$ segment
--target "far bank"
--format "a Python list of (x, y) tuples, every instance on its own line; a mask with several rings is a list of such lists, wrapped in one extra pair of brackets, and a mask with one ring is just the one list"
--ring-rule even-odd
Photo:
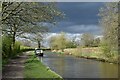
[(120, 56), (119, 56), (117, 51), (110, 56), (110, 55), (103, 53), (102, 48), (100, 47), (90, 47), (86, 48), (79, 47), (75, 48), (69, 48), (62, 50), (64, 51), (60, 50), (52, 50), (52, 52), (56, 52), (64, 55), (71, 55), (75, 56), (79, 58), (83, 58), (95, 60), (99, 61), (112, 63), (117, 64), (119, 64), (120, 63), (118, 59), (119, 57), (120, 59)]

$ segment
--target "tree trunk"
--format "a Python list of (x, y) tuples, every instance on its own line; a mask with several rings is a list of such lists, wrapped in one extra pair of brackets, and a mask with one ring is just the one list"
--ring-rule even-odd
[(16, 32), (17, 30), (17, 25), (14, 24), (13, 31), (12, 42), (13, 40), (13, 47), (15, 43)]
[(12, 39), (13, 38), (12, 40), (13, 42), (13, 46), (15, 43), (15, 39), (16, 31), (15, 33), (14, 31)]
[(38, 48), (42, 47), (41, 46), (40, 41), (38, 41)]

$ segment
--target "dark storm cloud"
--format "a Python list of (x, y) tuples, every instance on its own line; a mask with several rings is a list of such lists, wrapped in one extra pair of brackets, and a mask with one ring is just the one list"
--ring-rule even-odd
[(78, 33), (82, 34), (83, 33), (88, 33), (97, 34), (97, 35), (101, 34), (101, 30), (102, 31), (100, 26), (92, 24), (84, 25), (78, 25), (80, 24), (76, 25), (72, 24), (71, 25), (66, 22), (65, 24), (65, 22), (61, 22), (58, 27), (54, 27), (53, 32), (61, 32), (74, 33)]
[[(54, 32), (58, 32), (62, 31), (70, 33), (78, 33), (91, 32), (98, 33), (96, 32), (100, 33), (100, 27), (97, 26), (98, 24), (99, 15), (98, 17), (99, 9), (101, 6), (102, 8), (103, 3), (89, 2), (70, 2), (62, 3), (64, 2), (60, 2), (58, 3), (57, 4), (58, 8), (66, 14), (65, 19), (62, 21), (57, 25), (56, 26), (56, 27), (51, 30)], [(72, 29), (71, 31), (71, 27), (73, 27)], [(83, 25), (85, 26), (82, 26)]]
[(78, 2), (80, 3), (73, 2), (75, 3), (58, 3), (58, 7), (65, 12), (66, 16), (66, 20), (69, 21), (74, 21), (75, 23), (84, 24), (96, 24), (97, 23), (98, 15), (97, 15), (99, 11), (100, 6), (101, 8), (102, 3), (90, 3), (92, 2), (88, 3)]

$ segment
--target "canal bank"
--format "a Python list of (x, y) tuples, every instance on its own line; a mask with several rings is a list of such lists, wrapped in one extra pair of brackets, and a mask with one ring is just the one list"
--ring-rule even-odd
[(109, 56), (109, 58), (107, 54), (107, 58), (105, 54), (104, 55), (100, 48), (95, 47), (97, 48), (81, 48), (77, 47), (79, 48), (72, 48), (64, 49), (64, 51), (60, 50), (52, 50), (52, 52), (54, 52), (64, 55), (72, 55), (78, 58), (82, 58), (94, 60), (103, 62), (107, 62), (111, 64), (120, 64), (119, 58), (120, 60), (120, 55), (117, 54), (119, 53), (113, 54), (111, 55), (113, 56)]
[(26, 60), (24, 72), (24, 76), (25, 80), (34, 79), (32, 78), (40, 80), (42, 79), (45, 80), (43, 79), (47, 80), (49, 79), (50, 80), (56, 79), (59, 80), (63, 80), (61, 76), (60, 76), (56, 73), (53, 71), (48, 67), (41, 62), (38, 57), (35, 56), (33, 52), (32, 52), (26, 56), (28, 56), (28, 59)]
[(46, 65), (50, 67), (50, 69), (54, 71), (58, 74), (64, 78), (117, 78), (118, 76), (118, 65), (116, 64), (111, 64), (104, 62), (95, 61), (88, 59), (81, 58), (77, 58), (73, 56), (69, 55), (62, 55), (50, 52), (46, 52), (44, 57), (43, 59), (43, 63)]

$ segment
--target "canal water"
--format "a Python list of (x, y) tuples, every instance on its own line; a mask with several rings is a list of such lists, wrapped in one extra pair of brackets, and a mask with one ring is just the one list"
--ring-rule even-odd
[(42, 60), (43, 63), (58, 74), (64, 78), (118, 78), (118, 66), (117, 64), (113, 64), (102, 62), (91, 60), (81, 58), (77, 58), (73, 56), (67, 55), (65, 56), (57, 54), (50, 52), (46, 52)]

